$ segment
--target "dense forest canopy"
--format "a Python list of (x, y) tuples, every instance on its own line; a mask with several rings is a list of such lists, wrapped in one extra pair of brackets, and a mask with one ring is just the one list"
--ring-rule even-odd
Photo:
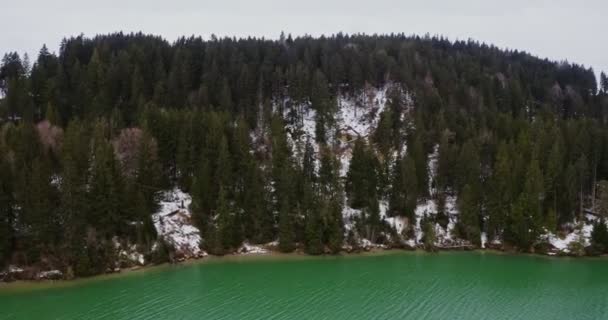
[[(396, 244), (414, 236), (416, 206), (422, 201), (433, 200), (438, 212), (420, 221), (424, 235), (422, 242), (432, 247), (435, 222), (445, 228), (449, 220), (445, 202), (454, 201), (460, 218), (453, 231), (458, 238), (479, 246), (481, 234), (525, 251), (538, 247), (542, 234), (573, 228), (587, 211), (602, 217), (608, 213), (608, 81), (602, 72), (599, 87), (593, 71), (580, 65), (537, 58), (524, 52), (502, 49), (473, 41), (449, 41), (444, 38), (391, 35), (338, 35), (321, 38), (281, 36), (280, 40), (189, 37), (170, 43), (157, 36), (118, 33), (87, 38), (80, 36), (63, 40), (58, 55), (43, 47), (33, 63), (16, 53), (5, 54), (0, 69), (0, 117), (0, 264), (47, 265), (82, 275), (104, 272), (116, 263), (115, 242), (134, 244), (153, 261), (163, 261), (171, 248), (157, 234), (150, 216), (157, 208), (161, 191), (177, 187), (192, 195), (193, 220), (203, 235), (202, 248), (213, 254), (229, 253), (243, 242), (264, 243), (279, 239), (279, 249), (292, 252), (297, 246), (312, 254), (337, 251), (364, 238), (370, 241)], [(345, 143), (336, 122), (341, 100), (373, 89), (388, 88), (386, 105), (370, 135), (356, 134)], [(602, 252), (608, 250), (608, 233), (601, 219), (596, 226), (589, 251)], [(308, 111), (314, 111), (314, 137), (307, 137), (298, 129)], [(405, 218), (410, 224), (400, 234), (384, 221), (385, 216)], [(358, 211), (353, 228), (344, 226), (344, 211)], [(346, 169), (341, 161), (346, 144), (352, 154)]]

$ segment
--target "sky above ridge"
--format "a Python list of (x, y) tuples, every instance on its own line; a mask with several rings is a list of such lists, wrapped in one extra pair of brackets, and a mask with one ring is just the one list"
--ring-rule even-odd
[(56, 52), (62, 38), (81, 34), (91, 36), (119, 31), (130, 32), (141, 31), (145, 33), (160, 35), (171, 41), (182, 35), (200, 35), (207, 39), (213, 34), (220, 36), (253, 36), (277, 39), (282, 31), (295, 35), (330, 35), (338, 32), (351, 33), (394, 33), (443, 35), (452, 40), (470, 38), (506, 48), (524, 50), (538, 56), (558, 60), (566, 60), (593, 67), (596, 72), (608, 70), (608, 19), (604, 18), (608, 12), (608, 1), (602, 0), (566, 1), (562, 0), (470, 0), (448, 1), (441, 0), (409, 1), (377, 0), (369, 1), (351, 0), (347, 1), (315, 0), (232, 0), (176, 0), (170, 1), (148, 0), (109, 0), (99, 1), (77, 0), (24, 0), (16, 1), (0, 0), (0, 26), (0, 55), (10, 51), (27, 52), (33, 61), (43, 43)]

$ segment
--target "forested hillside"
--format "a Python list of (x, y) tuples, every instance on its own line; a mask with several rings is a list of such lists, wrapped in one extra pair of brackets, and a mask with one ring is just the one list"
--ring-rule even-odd
[[(281, 36), (280, 40), (182, 38), (171, 44), (157, 36), (118, 33), (91, 38), (77, 37), (63, 40), (58, 55), (43, 47), (35, 60), (12, 52), (5, 55), (0, 68), (0, 266), (17, 265), (60, 270), (71, 276), (93, 275), (117, 268), (125, 251), (141, 254), (135, 260), (162, 262), (180, 252), (180, 244), (164, 236), (163, 207), (184, 211), (185, 226), (200, 231), (194, 239), (206, 253), (221, 255), (237, 251), (242, 245), (275, 242), (284, 253), (299, 249), (311, 254), (332, 253), (373, 245), (434, 248), (463, 246), (506, 248), (540, 252), (557, 248), (570, 255), (608, 253), (608, 233), (603, 218), (608, 212), (608, 80), (602, 72), (599, 86), (593, 71), (580, 65), (537, 58), (522, 51), (509, 51), (472, 41), (451, 42), (446, 39), (400, 35), (341, 35), (320, 38)], [(180, 196), (174, 206), (167, 204), (169, 189)]]

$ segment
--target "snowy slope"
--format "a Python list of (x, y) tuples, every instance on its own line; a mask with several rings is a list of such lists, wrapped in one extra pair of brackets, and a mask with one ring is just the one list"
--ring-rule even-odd
[(159, 236), (164, 238), (167, 242), (173, 245), (177, 252), (182, 253), (186, 258), (206, 255), (206, 253), (200, 249), (201, 233), (192, 223), (189, 207), (192, 201), (190, 195), (176, 188), (163, 193), (159, 209), (152, 217), (156, 229)]
[[(340, 172), (340, 177), (346, 177), (355, 139), (359, 137), (369, 140), (377, 126), (381, 114), (389, 102), (389, 91), (394, 90), (399, 90), (402, 99), (406, 104), (406, 111), (399, 116), (406, 122), (408, 113), (413, 107), (413, 98), (397, 84), (388, 84), (379, 88), (369, 87), (354, 94), (342, 94), (338, 96), (337, 101), (338, 110), (335, 115), (335, 128), (327, 131), (329, 136), (328, 143), (333, 145), (341, 165)], [(287, 99), (281, 103), (288, 108), (283, 109), (283, 115), (287, 123), (287, 130), (291, 133), (289, 137), (296, 158), (300, 159), (304, 151), (304, 147), (307, 140), (312, 142), (316, 154), (319, 150), (319, 145), (314, 141), (315, 135), (315, 112), (311, 107), (309, 102), (301, 103), (296, 105)], [(436, 191), (429, 189), (430, 198), (421, 202), (415, 210), (414, 232), (416, 236), (412, 239), (401, 239), (413, 246), (420, 244), (423, 236), (421, 221), (424, 217), (434, 217), (437, 213), (437, 206), (433, 197)], [(436, 223), (435, 229), (437, 246), (452, 246), (457, 239), (453, 239), (453, 231), (457, 221), (456, 197), (448, 196), (446, 200), (446, 210), (449, 216), (449, 222), (446, 230)], [(402, 217), (387, 217), (388, 202), (384, 199), (379, 202), (380, 217), (401, 236), (408, 225), (407, 219)], [(345, 203), (343, 211), (343, 216), (346, 234), (353, 229), (354, 220), (362, 211), (351, 208)], [(433, 151), (429, 156), (429, 181), (435, 178), (439, 146), (435, 146)], [(404, 144), (401, 149), (393, 152), (394, 158), (402, 155), (408, 148)], [(273, 107), (278, 110), (278, 104)]]
[(552, 245), (558, 253), (569, 254), (570, 252), (569, 246), (573, 243), (580, 242), (585, 246), (589, 246), (591, 244), (590, 239), (597, 217), (586, 213), (584, 221), (576, 222), (574, 223), (575, 227), (573, 231), (560, 237), (551, 232), (545, 232), (540, 238), (541, 241), (546, 241)]

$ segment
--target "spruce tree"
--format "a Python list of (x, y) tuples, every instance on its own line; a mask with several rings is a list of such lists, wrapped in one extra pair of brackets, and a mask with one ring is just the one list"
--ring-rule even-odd
[(13, 185), (13, 178), (11, 169), (4, 149), (0, 146), (0, 268), (4, 267), (9, 261), (11, 255), (14, 237), (13, 223), (15, 218), (13, 211), (14, 206)]
[(413, 219), (418, 197), (418, 182), (415, 161), (408, 156), (406, 156), (402, 159), (396, 161), (394, 168), (390, 194), (389, 199), (389, 211), (391, 215), (408, 217)]
[(212, 211), (215, 207), (214, 196), (214, 184), (211, 165), (209, 159), (202, 157), (198, 172), (193, 183), (191, 209), (193, 213), (193, 219), (196, 225), (202, 230), (207, 230)]
[(374, 154), (369, 149), (363, 139), (359, 138), (355, 143), (353, 150), (346, 181), (346, 190), (351, 207), (358, 209), (368, 206), (370, 197), (376, 197), (377, 189), (377, 168)]
[(542, 230), (543, 221), (542, 210), (542, 204), (544, 196), (544, 191), (541, 171), (537, 160), (533, 159), (530, 163), (527, 171), (525, 184), (522, 192), (515, 202), (510, 219), (505, 239), (513, 243), (523, 250), (528, 250), (540, 234)]
[(411, 156), (414, 162), (416, 170), (417, 190), (421, 196), (429, 196), (429, 178), (428, 171), (429, 173), (428, 162), (428, 156), (424, 148), (420, 135), (417, 135), (414, 139), (414, 143), (412, 149)]
[(597, 220), (594, 224), (593, 229), (591, 235), (591, 245), (597, 252), (602, 253), (608, 253), (608, 228), (604, 219), (602, 218)]
[(506, 217), (508, 217), (511, 210), (513, 200), (512, 175), (512, 165), (509, 156), (509, 151), (507, 146), (504, 142), (499, 145), (492, 175), (489, 182), (488, 205), (487, 236), (491, 240), (500, 235), (506, 226)]
[(244, 207), (245, 212), (244, 227), (244, 236), (254, 243), (263, 243), (273, 241), (275, 219), (268, 204), (269, 195), (265, 187), (266, 184), (262, 173), (255, 163), (251, 162), (246, 179)]
[(109, 143), (98, 136), (97, 135), (94, 142), (95, 148), (88, 185), (89, 185), (88, 200), (90, 205), (89, 212), (87, 219), (89, 225), (97, 226), (99, 232), (106, 237), (114, 236), (124, 230), (125, 219), (123, 191), (123, 180), (116, 161), (112, 147)]
[(227, 198), (227, 194), (223, 186), (220, 185), (219, 197), (217, 200), (217, 230), (218, 234), (217, 235), (223, 249), (224, 250), (228, 250), (232, 248), (236, 248), (240, 243), (235, 243), (235, 233), (234, 216), (232, 207), (231, 207)]
[(292, 252), (295, 248), (295, 234), (293, 216), (292, 209), (290, 206), (289, 199), (288, 197), (284, 197), (280, 199), (281, 203), (280, 204), (278, 233), (279, 241), (279, 250), (283, 252)]
[(150, 214), (157, 210), (158, 203), (158, 192), (161, 188), (161, 168), (159, 160), (158, 162), (157, 144), (153, 137), (145, 131), (139, 145), (136, 176), (135, 180), (145, 201), (146, 210)]
[(341, 193), (330, 199), (328, 204), (327, 219), (326, 241), (329, 248), (332, 253), (338, 253), (342, 248), (344, 240), (344, 227), (342, 215), (343, 208), (342, 210), (343, 197)]
[(608, 93), (608, 78), (604, 72), (601, 72), (600, 77), (600, 87), (601, 89), (604, 94)]
[(318, 70), (315, 73), (312, 83), (311, 101), (312, 107), (316, 111), (315, 134), (315, 140), (319, 143), (325, 143), (327, 140), (327, 130), (333, 126), (334, 122), (334, 114), (336, 110), (335, 101), (331, 97), (329, 91), (329, 85), (327, 80), (322, 71)]
[(459, 218), (458, 225), (459, 235), (464, 239), (468, 240), (477, 245), (480, 245), (480, 216), (479, 199), (470, 185), (465, 185), (462, 191), (459, 195), (458, 200)]
[(323, 230), (321, 221), (321, 217), (328, 214), (327, 210), (328, 210), (326, 202), (322, 202), (320, 207), (318, 207), (309, 211), (305, 221), (306, 252), (310, 254), (317, 255), (323, 253)]

